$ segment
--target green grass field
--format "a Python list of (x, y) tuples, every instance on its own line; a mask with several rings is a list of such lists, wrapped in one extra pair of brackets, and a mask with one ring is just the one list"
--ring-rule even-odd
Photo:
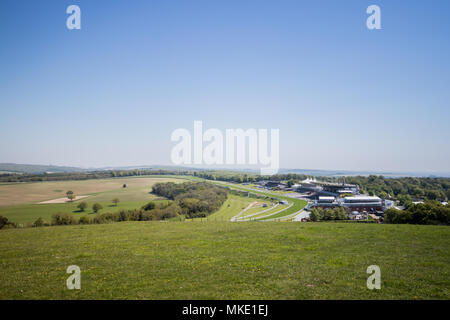
[[(104, 225), (70, 226), (0, 230), (0, 299), (259, 299), (450, 299), (450, 228), (442, 226), (430, 226), (336, 223), (180, 222), (123, 222)], [(366, 267), (377, 264), (381, 269), (381, 290), (370, 291), (366, 287)], [(66, 285), (66, 267), (77, 264), (81, 269), (81, 290), (67, 290)]]
[[(251, 203), (255, 201), (255, 199), (237, 196), (235, 195), (228, 195), (228, 197), (219, 210), (210, 215), (205, 218), (201, 219), (197, 218), (193, 219), (196, 221), (200, 220), (201, 221), (229, 221), (233, 217), (246, 208)], [(263, 203), (262, 199), (260, 202)]]
[[(273, 206), (272, 202), (271, 201), (263, 200), (258, 200), (260, 199), (256, 200), (258, 203), (257, 205), (245, 211), (242, 217), (251, 216), (257, 215), (259, 212), (268, 212)], [(267, 206), (268, 207), (263, 207), (262, 204), (266, 204)]]
[(250, 187), (244, 186), (240, 184), (220, 182), (212, 182), (220, 185), (227, 186), (233, 189), (244, 191), (248, 191), (255, 194), (263, 195), (268, 196), (272, 196), (278, 199), (288, 201), (289, 204), (294, 204), (284, 210), (269, 217), (264, 217), (259, 220), (283, 219), (297, 212), (306, 207), (307, 203), (305, 200), (298, 199), (284, 196), (265, 190), (255, 190)]
[(249, 218), (253, 220), (260, 219), (258, 218), (269, 216), (268, 218), (274, 217), (273, 216), (274, 214), (286, 209), (289, 206), (280, 204), (278, 206), (274, 207), (269, 210), (262, 213), (260, 213), (250, 217)]

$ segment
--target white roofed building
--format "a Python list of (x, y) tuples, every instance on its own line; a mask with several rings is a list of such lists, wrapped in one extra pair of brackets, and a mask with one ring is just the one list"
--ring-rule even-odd
[(374, 212), (383, 210), (383, 204), (382, 199), (376, 196), (358, 195), (357, 196), (345, 197), (343, 202), (343, 206), (350, 209), (352, 211), (357, 211), (361, 212), (363, 211)]

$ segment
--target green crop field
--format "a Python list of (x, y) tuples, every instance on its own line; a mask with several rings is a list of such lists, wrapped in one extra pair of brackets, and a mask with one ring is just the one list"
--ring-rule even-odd
[[(0, 230), (0, 299), (240, 299), (450, 299), (450, 229), (444, 226), (389, 225), (345, 223), (302, 223), (274, 222), (270, 223), (248, 222), (235, 223), (225, 222), (122, 222), (104, 225), (64, 226)], [(70, 264), (81, 267), (81, 290), (66, 289), (67, 268)], [(381, 270), (381, 290), (369, 290), (366, 286), (368, 265), (378, 265)]]

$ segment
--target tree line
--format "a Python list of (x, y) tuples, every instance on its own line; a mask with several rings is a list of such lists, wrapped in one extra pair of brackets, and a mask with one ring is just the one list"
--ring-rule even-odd
[(314, 222), (317, 221), (323, 221), (342, 220), (346, 220), (348, 219), (347, 214), (344, 208), (340, 207), (336, 208), (327, 208), (327, 209), (319, 207), (314, 207), (311, 211), (309, 217), (310, 220)]
[(388, 178), (381, 176), (371, 175), (367, 177), (360, 176), (352, 177), (346, 177), (346, 182), (357, 184), (360, 186), (362, 192), (370, 194), (375, 194), (383, 198), (388, 198), (401, 201), (404, 204), (413, 200), (434, 200), (445, 201), (450, 198), (450, 178), (433, 178), (429, 177), (423, 178), (414, 177)]
[(433, 200), (418, 204), (409, 205), (405, 210), (399, 210), (392, 208), (385, 211), (384, 219), (386, 223), (401, 224), (416, 224), (439, 225), (450, 225), (450, 204), (444, 205), (438, 201)]
[(76, 180), (102, 179), (120, 177), (140, 176), (149, 175), (193, 175), (193, 171), (189, 170), (165, 170), (161, 169), (155, 170), (146, 169), (144, 170), (111, 170), (87, 172), (66, 172), (54, 173), (32, 174), (24, 174), (12, 173), (0, 174), (0, 182), (32, 182), (53, 181)]
[(241, 173), (229, 171), (195, 171), (194, 176), (209, 180), (216, 180), (228, 182), (243, 183), (254, 183), (260, 181), (268, 180), (275, 181), (286, 181), (297, 182), (306, 179), (307, 175), (291, 173), (286, 174), (264, 175), (255, 174), (249, 173)]

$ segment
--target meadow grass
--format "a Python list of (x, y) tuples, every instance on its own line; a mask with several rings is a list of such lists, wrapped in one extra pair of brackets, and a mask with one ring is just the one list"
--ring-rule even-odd
[(236, 215), (243, 210), (248, 207), (249, 204), (255, 201), (255, 199), (238, 196), (229, 194), (226, 201), (223, 204), (219, 210), (205, 218), (206, 220), (215, 221), (227, 221)]
[[(255, 215), (249, 218), (252, 219), (259, 219), (259, 218), (267, 216), (285, 209), (289, 206), (288, 205), (284, 205), (280, 204), (279, 205), (273, 208), (272, 209), (262, 213)], [(272, 217), (271, 215), (270, 217)]]
[[(384, 299), (450, 299), (450, 228), (446, 226), (388, 225), (378, 224), (336, 223), (187, 222), (122, 222), (103, 225), (67, 226), (0, 230), (0, 299)], [(66, 289), (67, 269), (68, 265), (78, 265), (81, 269), (81, 290)], [(368, 265), (378, 265), (381, 269), (381, 290), (369, 290), (366, 286)]]
[[(267, 200), (259, 199), (254, 199), (254, 201), (259, 202), (251, 208), (244, 212), (243, 216), (245, 216), (253, 214), (270, 209), (272, 206), (272, 202)], [(263, 203), (267, 205), (267, 207), (263, 207)]]

